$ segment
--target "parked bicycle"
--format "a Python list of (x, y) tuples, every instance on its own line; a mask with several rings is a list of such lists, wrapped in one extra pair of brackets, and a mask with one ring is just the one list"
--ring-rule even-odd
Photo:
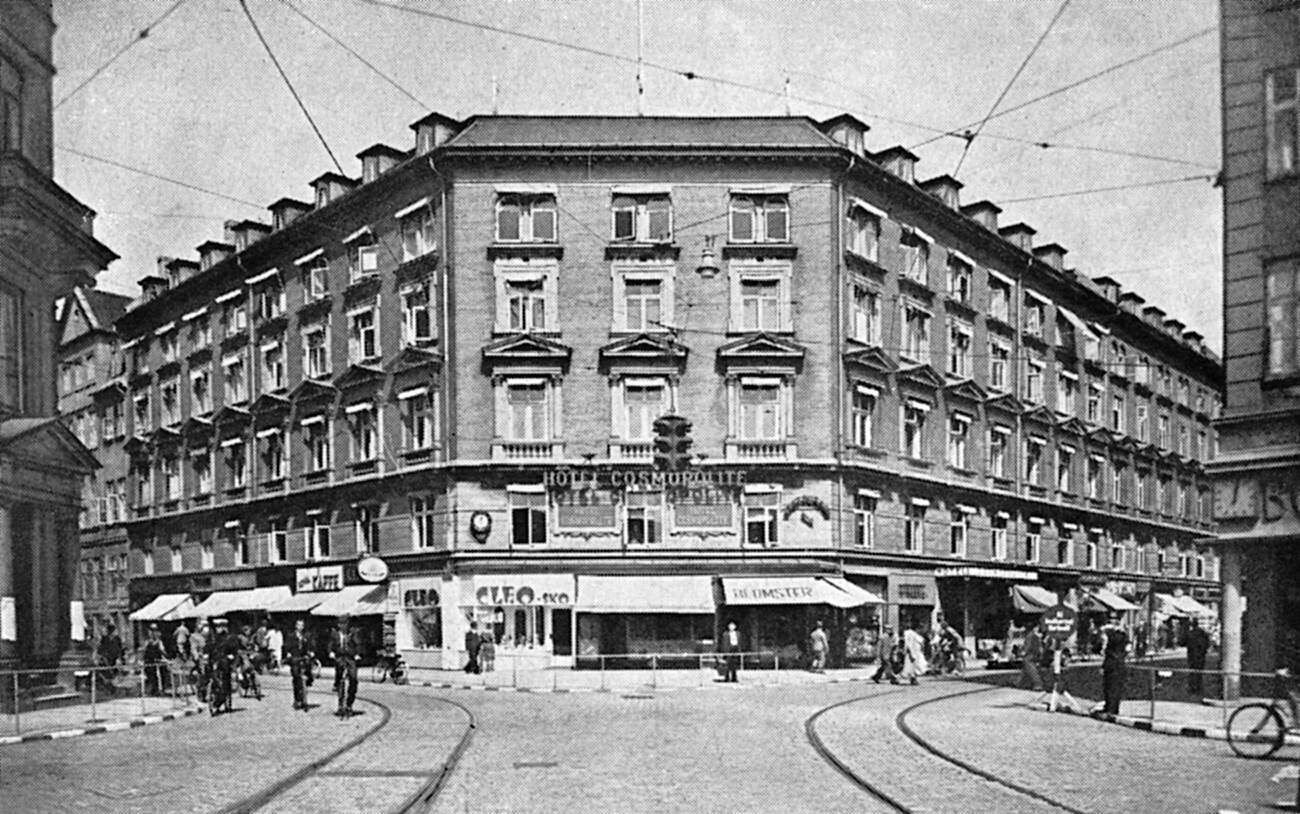
[(1274, 699), (1268, 702), (1256, 702), (1243, 705), (1233, 712), (1227, 722), (1227, 740), (1234, 753), (1242, 757), (1260, 759), (1269, 758), (1283, 746), (1288, 734), (1300, 734), (1300, 694), (1290, 684), (1291, 673), (1284, 668), (1276, 672)]
[(407, 683), (407, 669), (404, 661), (399, 653), (393, 652), (380, 652), (372, 669), (372, 678), (377, 683), (382, 683), (391, 678), (394, 684), (400, 685)]

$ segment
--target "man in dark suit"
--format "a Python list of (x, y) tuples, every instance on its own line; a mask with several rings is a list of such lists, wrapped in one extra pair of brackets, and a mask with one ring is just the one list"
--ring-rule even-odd
[(471, 622), (469, 630), (465, 635), (465, 648), (468, 660), (464, 670), (468, 674), (478, 674), (482, 671), (478, 658), (482, 643), (482, 638), (478, 632), (477, 622)]
[(1103, 630), (1103, 677), (1104, 713), (1111, 715), (1118, 715), (1123, 697), (1126, 677), (1126, 658), (1130, 639), (1120, 625), (1118, 617), (1113, 617), (1109, 624)]
[(355, 635), (350, 629), (348, 616), (339, 617), (337, 628), (330, 638), (330, 655), (335, 665), (335, 678), (334, 685), (338, 698), (338, 708), (334, 714), (338, 717), (349, 717), (354, 714), (353, 709), (357, 688), (357, 665), (358, 645)]
[(310, 642), (305, 632), (305, 621), (300, 619), (295, 622), (294, 630), (285, 638), (282, 657), (289, 665), (293, 684), (294, 709), (307, 711), (309, 707), (307, 701), (306, 688), (311, 669), (311, 662), (313, 655)]
[(740, 654), (742, 650), (740, 634), (734, 621), (730, 621), (726, 630), (722, 635), (722, 648), (724, 655), (725, 670), (724, 675), (724, 682), (738, 683), (738, 671), (740, 659)]
[(1206, 631), (1200, 627), (1198, 620), (1193, 618), (1190, 622), (1186, 638), (1187, 658), (1190, 671), (1188, 677), (1189, 693), (1199, 699), (1203, 694), (1203, 677), (1201, 671), (1205, 669), (1206, 659), (1210, 645), (1210, 639)]

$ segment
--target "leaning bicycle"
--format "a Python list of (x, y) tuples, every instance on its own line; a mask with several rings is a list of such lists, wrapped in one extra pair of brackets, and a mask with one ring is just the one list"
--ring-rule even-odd
[(1267, 702), (1255, 702), (1243, 705), (1233, 712), (1227, 722), (1227, 740), (1233, 752), (1242, 757), (1257, 759), (1269, 758), (1284, 745), (1288, 734), (1300, 734), (1300, 694), (1287, 686), (1290, 675), (1289, 670), (1277, 670), (1275, 698)]

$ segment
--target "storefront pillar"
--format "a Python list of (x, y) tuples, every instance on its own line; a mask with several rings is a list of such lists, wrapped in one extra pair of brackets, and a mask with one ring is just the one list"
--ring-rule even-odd
[(1220, 606), (1221, 652), (1221, 669), (1225, 675), (1224, 700), (1236, 700), (1240, 693), (1240, 676), (1231, 674), (1240, 674), (1242, 662), (1242, 597), (1241, 590), (1242, 568), (1240, 547), (1224, 546), (1221, 550), (1220, 570), (1222, 587), (1222, 600)]
[(963, 617), (962, 632), (964, 646), (973, 659), (976, 652), (976, 638), (971, 623), (971, 580), (968, 576), (963, 578), (962, 602), (963, 608)]
[(16, 542), (13, 536), (12, 506), (0, 502), (0, 669), (13, 668), (17, 658), (17, 614), (13, 575), (14, 565), (14, 550)]

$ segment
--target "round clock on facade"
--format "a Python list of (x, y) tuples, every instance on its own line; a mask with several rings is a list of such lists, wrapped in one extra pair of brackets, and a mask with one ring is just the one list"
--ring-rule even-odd
[(476, 511), (471, 514), (469, 522), (471, 535), (480, 543), (485, 542), (490, 534), (492, 522), (490, 514), (485, 511)]

